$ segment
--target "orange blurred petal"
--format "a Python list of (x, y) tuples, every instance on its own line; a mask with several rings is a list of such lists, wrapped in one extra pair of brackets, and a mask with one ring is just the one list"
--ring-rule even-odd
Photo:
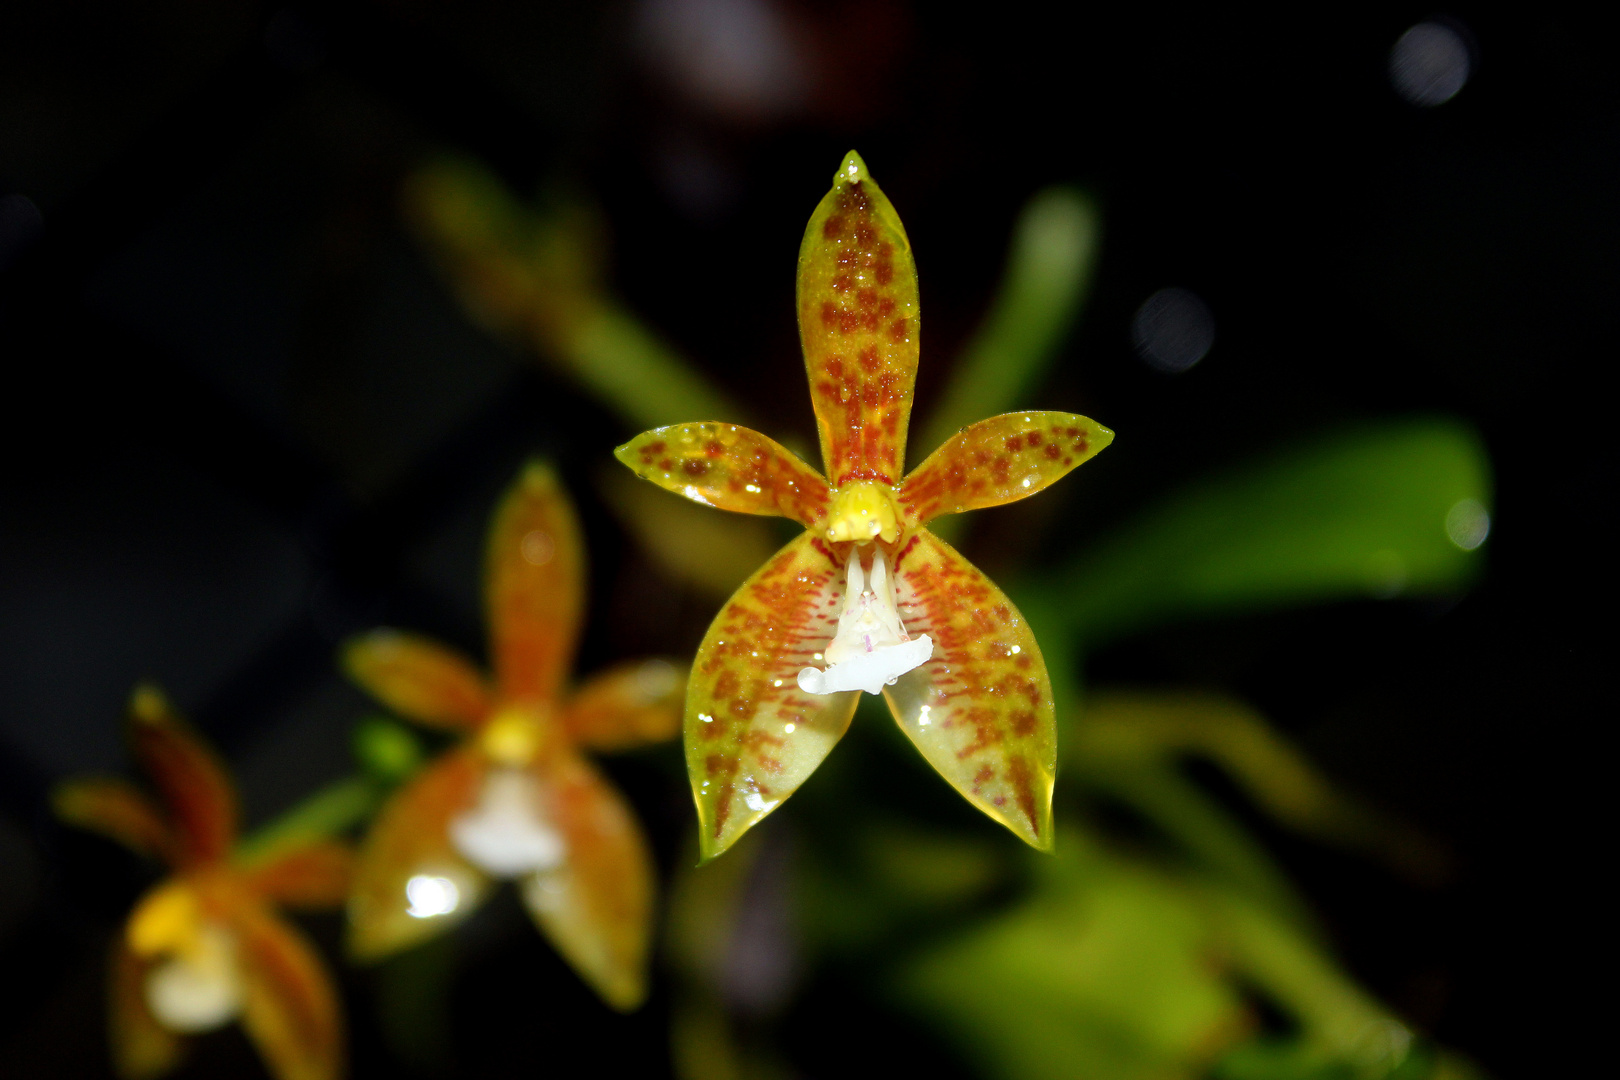
[(311, 945), (300, 932), (259, 903), (248, 901), (234, 906), (229, 919), (236, 937), (244, 989), (242, 1024), (260, 1052), (271, 1075), (280, 1080), (336, 1080), (343, 1068), (343, 1034), (337, 998), (328, 974)]
[(1111, 443), (1114, 433), (1082, 415), (1033, 411), (1001, 415), (970, 425), (945, 442), (905, 479), (898, 494), (914, 520), (921, 525), (939, 516), (1016, 501), (1046, 488)]
[(565, 837), (567, 855), (559, 867), (533, 873), (521, 883), (524, 901), (534, 919), (561, 954), (610, 1006), (625, 1012), (638, 1007), (645, 998), (647, 955), (652, 927), (654, 867), (640, 828), (625, 800), (581, 756), (565, 752), (533, 771), (549, 800), (552, 822)]
[(563, 722), (577, 743), (599, 750), (612, 751), (673, 739), (680, 731), (686, 681), (685, 672), (667, 660), (653, 659), (616, 666), (587, 680), (568, 703)]
[(342, 651), (342, 665), (351, 678), (386, 706), (402, 716), (432, 726), (453, 730), (466, 730), (479, 726), (490, 710), (489, 693), (484, 678), (468, 660), (456, 652), (424, 637), (383, 629), (361, 635), (346, 642)]
[(831, 492), (825, 479), (810, 466), (770, 438), (748, 428), (726, 423), (705, 422), (671, 425), (646, 432), (615, 450), (616, 457), (643, 479), (699, 503), (742, 513), (786, 516), (812, 528), (825, 517)]
[(135, 754), (161, 794), (177, 835), (176, 859), (183, 863), (210, 862), (225, 859), (234, 841), (237, 827), (237, 808), (234, 790), (216, 756), (174, 712), (164, 696), (154, 687), (144, 685), (136, 688), (130, 707), (130, 731)]
[[(419, 773), (394, 794), (376, 818), (359, 851), (355, 864), (349, 907), (349, 949), (359, 961), (379, 959), (428, 938), (461, 921), (480, 904), (491, 886), (486, 875), (466, 861), (453, 847), (448, 833), (451, 818), (474, 804), (488, 768), (487, 758), (472, 746), (454, 748)], [(428, 883), (439, 897), (452, 896), (454, 901), (442, 914), (411, 914), (414, 906), (408, 890), (416, 877)]]
[(698, 810), (702, 856), (714, 858), (785, 799), (809, 776), (847, 729), (857, 703), (858, 691), (823, 696), (804, 693), (796, 683), (800, 669), (820, 663), (819, 654), (834, 637), (845, 585), (844, 575), (824, 544), (807, 531), (789, 543), (737, 590), (713, 621), (696, 655), (686, 704), (685, 740), (688, 769)]
[(130, 951), (123, 932), (116, 935), (109, 966), (109, 1039), (115, 1072), (124, 1080), (148, 1080), (171, 1071), (178, 1063), (185, 1049), (183, 1038), (164, 1027), (153, 1017), (146, 1002), (145, 983), (148, 965)]
[(915, 268), (909, 242), (895, 210), (854, 153), (848, 154), (809, 223), (799, 253), (797, 288), (798, 321), (826, 473), (836, 488), (851, 480), (876, 480), (893, 485), (901, 477), (919, 348), (919, 307)]
[(491, 624), (492, 661), (499, 692), (506, 697), (538, 701), (553, 700), (567, 672), (582, 615), (584, 558), (576, 516), (555, 474), (546, 465), (530, 463), (498, 508), (487, 548), (487, 601)]
[(283, 905), (311, 908), (337, 907), (343, 904), (349, 895), (354, 865), (354, 854), (348, 845), (335, 841), (318, 841), (279, 852), (273, 852), (264, 860), (242, 868), (241, 879), (245, 885), (263, 897)]
[(1032, 632), (1012, 603), (982, 572), (928, 530), (921, 530), (896, 559), (897, 600), (909, 634), (928, 634), (934, 642), (932, 658), (883, 692), (898, 723), (934, 767), (972, 803), (1037, 848), (1048, 850), (1052, 844), (1051, 799), (1056, 763), (1054, 707), (1045, 664)]
[(113, 778), (95, 778), (63, 782), (52, 792), (52, 803), (58, 818), (75, 826), (100, 833), (143, 855), (165, 859), (173, 859), (175, 841), (172, 831), (160, 812), (145, 793), (126, 781)]

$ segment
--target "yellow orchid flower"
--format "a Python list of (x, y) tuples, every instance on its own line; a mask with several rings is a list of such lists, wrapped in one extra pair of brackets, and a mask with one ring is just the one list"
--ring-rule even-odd
[(862, 691), (884, 695), (897, 722), (933, 766), (972, 803), (1039, 849), (1051, 847), (1051, 796), (1056, 756), (1052, 697), (1044, 662), (1028, 626), (1008, 598), (976, 568), (925, 526), (939, 516), (1015, 501), (1048, 486), (1112, 442), (1113, 432), (1082, 416), (1056, 412), (1007, 413), (963, 428), (908, 475), (901, 474), (919, 350), (919, 296), (910, 245), (896, 213), (856, 153), (848, 154), (809, 223), (799, 253), (797, 285), (798, 319), (826, 476), (761, 433), (726, 423), (679, 424), (648, 431), (616, 450), (618, 458), (641, 477), (697, 502), (739, 512), (792, 517), (807, 528), (738, 589), (714, 620), (696, 656), (686, 703), (685, 742), (706, 859), (719, 854), (799, 787), (847, 729)]
[(350, 950), (358, 959), (377, 959), (443, 931), (472, 912), (500, 879), (518, 881), (525, 905), (538, 926), (586, 982), (612, 1007), (629, 1011), (644, 1000), (654, 891), (654, 869), (640, 826), (622, 796), (579, 752), (580, 746), (612, 751), (675, 736), (683, 681), (675, 665), (656, 659), (612, 668), (568, 695), (563, 688), (584, 610), (584, 555), (578, 525), (567, 497), (549, 468), (531, 463), (496, 512), (488, 544), (486, 592), (490, 623), (492, 681), (456, 652), (422, 637), (381, 629), (347, 643), (342, 662), (352, 678), (395, 712), (420, 723), (466, 737), (404, 786), (380, 812), (361, 848), (350, 906)]
[(239, 1020), (276, 1080), (334, 1080), (343, 1072), (343, 1041), (338, 999), (323, 963), (304, 936), (275, 912), (275, 905), (330, 907), (341, 905), (349, 887), (350, 855), (347, 847), (326, 839), (283, 845), (251, 858), (234, 857), (238, 812), (234, 788), (217, 758), (174, 713), (158, 690), (143, 686), (134, 693), (129, 723), (134, 752), (161, 796), (161, 808), (135, 786), (114, 778), (70, 781), (58, 787), (53, 800), (59, 817), (167, 862), (174, 870), (138, 903), (114, 947), (111, 975), (110, 1044), (118, 1074), (134, 1080), (162, 1075), (178, 1065), (187, 1038)]

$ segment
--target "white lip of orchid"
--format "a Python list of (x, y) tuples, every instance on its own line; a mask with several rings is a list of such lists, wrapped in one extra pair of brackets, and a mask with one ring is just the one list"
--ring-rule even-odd
[(809, 666), (798, 672), (799, 689), (809, 694), (824, 695), (856, 689), (878, 695), (901, 675), (924, 664), (932, 655), (933, 643), (927, 635), (911, 638), (900, 621), (894, 585), (883, 550), (875, 547), (869, 582), (862, 568), (859, 551), (851, 551), (848, 561), (845, 605), (833, 640), (823, 652), (825, 671)]
[(539, 793), (534, 779), (521, 769), (496, 768), (487, 773), (476, 806), (452, 819), (449, 828), (450, 839), (458, 852), (479, 868), (497, 878), (516, 878), (532, 871), (553, 869), (562, 863), (566, 847), (560, 832), (539, 814)]
[(225, 928), (207, 922), (199, 928), (190, 948), (173, 954), (152, 967), (145, 978), (144, 992), (148, 1009), (162, 1025), (175, 1032), (190, 1034), (213, 1030), (234, 1019), (242, 1008), (243, 990), (236, 960), (235, 939)]

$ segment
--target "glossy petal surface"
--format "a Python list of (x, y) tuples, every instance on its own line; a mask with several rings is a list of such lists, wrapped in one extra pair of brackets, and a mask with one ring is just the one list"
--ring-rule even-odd
[(562, 720), (578, 745), (609, 752), (673, 739), (680, 731), (686, 680), (686, 673), (668, 660), (653, 659), (616, 666), (587, 680), (569, 703)]
[(383, 628), (346, 641), (342, 654), (342, 665), (352, 679), (395, 713), (424, 724), (450, 730), (467, 730), (480, 724), (490, 709), (489, 692), (484, 678), (464, 656), (427, 638)]
[(907, 477), (900, 489), (900, 499), (916, 523), (923, 524), (939, 516), (1012, 502), (1043, 490), (1111, 443), (1114, 433), (1082, 415), (1033, 411), (1004, 414), (970, 425), (945, 442)]
[(973, 804), (1039, 849), (1051, 847), (1051, 798), (1056, 762), (1054, 710), (1046, 668), (1033, 634), (1011, 602), (985, 575), (943, 541), (922, 529), (895, 561), (899, 609), (911, 635), (929, 634), (935, 644), (932, 658), (883, 692), (898, 723), (934, 767)]
[(53, 806), (59, 818), (78, 827), (98, 832), (143, 855), (170, 860), (173, 856), (173, 834), (161, 813), (144, 792), (127, 782), (116, 778), (96, 778), (65, 782), (55, 789), (52, 796)]
[(851, 152), (844, 160), (829, 191), (811, 217), (800, 248), (797, 282), (798, 322), (826, 472), (835, 487), (853, 479), (895, 483), (902, 476), (908, 425), (919, 352), (919, 309), (915, 267), (908, 239), (893, 206), (868, 174), (859, 156)]
[(856, 691), (821, 696), (804, 693), (796, 683), (799, 670), (820, 662), (819, 653), (834, 637), (845, 586), (843, 568), (833, 561), (823, 543), (805, 532), (780, 551), (737, 590), (713, 621), (696, 655), (686, 704), (685, 739), (687, 762), (699, 816), (701, 850), (705, 860), (719, 854), (795, 790), (809, 776), (846, 730), (859, 698)]
[(705, 422), (673, 425), (646, 432), (615, 450), (615, 456), (638, 476), (668, 490), (702, 504), (743, 513), (786, 516), (813, 528), (825, 517), (831, 493), (825, 478), (775, 441), (751, 429), (732, 424)]
[[(350, 904), (350, 950), (357, 959), (374, 960), (431, 937), (466, 917), (482, 901), (490, 886), (489, 879), (454, 850), (448, 835), (450, 819), (473, 804), (488, 768), (484, 755), (472, 747), (462, 747), (446, 753), (396, 792), (375, 820), (356, 861)], [(441, 913), (413, 915), (409, 888), (414, 878), (435, 882), (441, 895), (450, 894), (455, 902)]]
[(550, 804), (551, 820), (565, 838), (567, 855), (558, 867), (533, 873), (522, 884), (524, 902), (542, 930), (577, 972), (613, 1007), (628, 1012), (645, 998), (647, 953), (650, 939), (654, 873), (651, 858), (639, 827), (624, 799), (581, 757), (565, 752), (534, 771)]
[(145, 983), (147, 964), (130, 952), (123, 933), (116, 935), (109, 966), (109, 1041), (115, 1072), (125, 1080), (148, 1080), (171, 1071), (179, 1062), (185, 1047), (182, 1038), (161, 1025), (152, 1015), (146, 1002)]
[(532, 462), (498, 508), (487, 546), (487, 604), (491, 625), (491, 653), (497, 688), (504, 696), (536, 701), (553, 700), (567, 672), (582, 616), (584, 557), (578, 524), (572, 507), (551, 468)]
[(243, 883), (261, 896), (287, 906), (322, 908), (341, 906), (349, 893), (354, 867), (354, 854), (347, 845), (336, 841), (319, 841), (270, 855), (262, 862), (245, 867), (242, 872)]
[(236, 937), (244, 989), (242, 1023), (276, 1080), (334, 1080), (342, 1071), (342, 1033), (336, 994), (312, 946), (299, 932), (263, 905), (249, 901), (235, 906), (230, 922)]
[(176, 859), (182, 862), (209, 862), (224, 859), (234, 841), (237, 827), (236, 795), (218, 759), (174, 712), (158, 690), (143, 686), (136, 690), (131, 705), (131, 738), (136, 756), (162, 796), (176, 834)]

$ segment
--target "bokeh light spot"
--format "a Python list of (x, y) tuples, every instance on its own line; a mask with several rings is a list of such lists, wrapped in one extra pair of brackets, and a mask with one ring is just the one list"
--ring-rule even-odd
[(1471, 60), (1468, 45), (1456, 30), (1438, 22), (1422, 22), (1408, 29), (1392, 47), (1389, 60), (1389, 74), (1393, 87), (1404, 99), (1418, 106), (1433, 107), (1448, 101), (1462, 89), (1470, 76)]
[(1489, 512), (1480, 501), (1469, 498), (1458, 501), (1446, 514), (1445, 527), (1447, 535), (1453, 543), (1465, 551), (1472, 551), (1478, 548), (1490, 534), (1491, 522)]
[(1185, 371), (1203, 358), (1213, 345), (1215, 330), (1213, 314), (1201, 298), (1187, 289), (1172, 287), (1158, 290), (1143, 303), (1134, 316), (1131, 329), (1132, 342), (1141, 357), (1153, 368), (1171, 374)]
[(430, 875), (417, 875), (410, 878), (406, 885), (406, 895), (410, 905), (406, 912), (414, 918), (428, 918), (447, 915), (455, 911), (460, 901), (459, 890), (453, 881), (445, 877)]

